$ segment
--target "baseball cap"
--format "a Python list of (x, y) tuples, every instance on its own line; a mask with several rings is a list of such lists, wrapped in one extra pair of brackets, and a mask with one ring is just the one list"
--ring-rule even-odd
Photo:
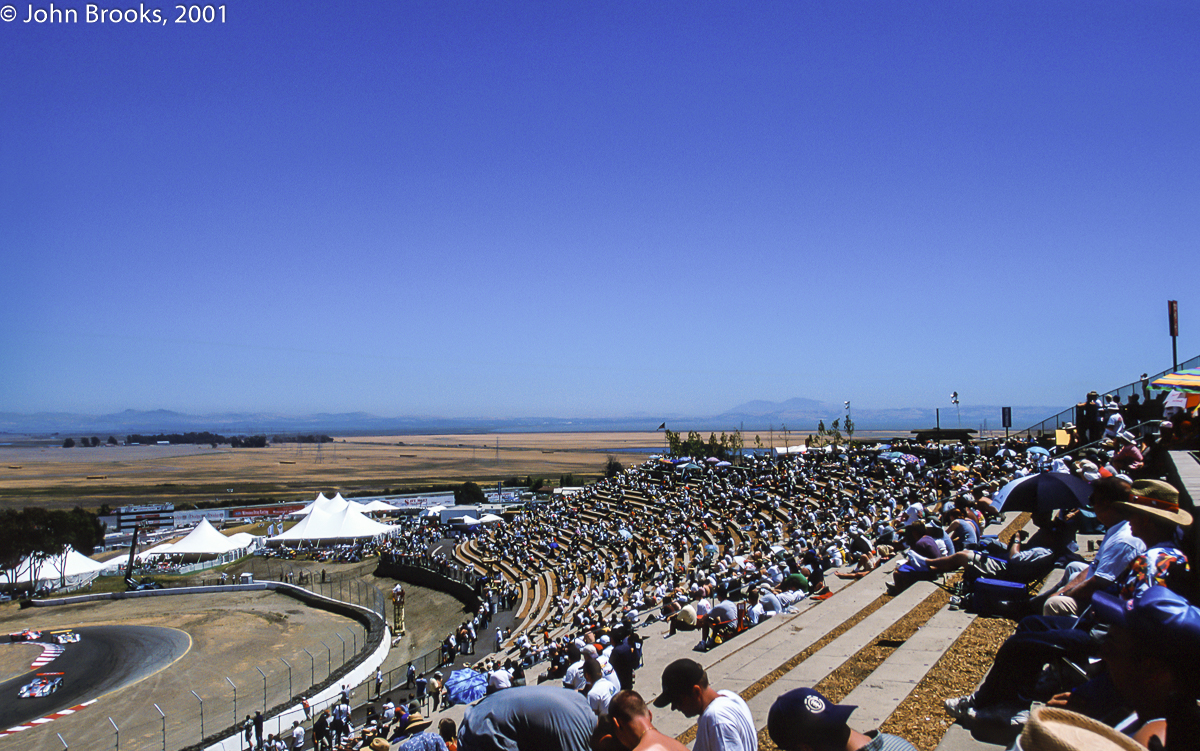
[(662, 674), (662, 694), (653, 702), (654, 706), (661, 708), (667, 706), (680, 697), (690, 692), (693, 687), (699, 685), (707, 680), (703, 666), (691, 659), (683, 658), (670, 663), (664, 670)]
[(1182, 657), (1187, 656), (1200, 657), (1200, 609), (1190, 603), (1182, 596), (1161, 585), (1148, 588), (1138, 597), (1125, 601), (1107, 592), (1093, 593), (1092, 604), (1098, 618), (1105, 622), (1126, 628), (1138, 636), (1138, 641), (1151, 651), (1159, 651), (1165, 655)]
[(796, 749), (802, 743), (812, 745), (814, 741), (834, 739), (844, 732), (850, 715), (858, 707), (850, 705), (836, 705), (814, 689), (800, 688), (785, 693), (776, 700), (769, 711), (767, 727), (772, 741), (782, 749)]

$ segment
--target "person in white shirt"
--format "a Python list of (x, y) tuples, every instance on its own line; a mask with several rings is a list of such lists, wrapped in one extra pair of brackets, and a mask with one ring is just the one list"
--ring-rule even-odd
[(663, 694), (653, 703), (658, 708), (669, 706), (690, 718), (698, 715), (697, 733), (693, 751), (757, 751), (758, 746), (754, 720), (748, 707), (738, 694), (725, 690), (717, 691), (709, 685), (706, 673), (700, 665), (692, 660), (684, 658), (671, 663), (662, 673)]

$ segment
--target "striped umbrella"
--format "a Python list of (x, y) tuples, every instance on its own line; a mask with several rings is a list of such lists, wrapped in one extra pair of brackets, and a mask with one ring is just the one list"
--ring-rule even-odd
[(1149, 387), (1161, 390), (1172, 390), (1195, 394), (1200, 393), (1200, 368), (1190, 368), (1166, 375), (1152, 381)]

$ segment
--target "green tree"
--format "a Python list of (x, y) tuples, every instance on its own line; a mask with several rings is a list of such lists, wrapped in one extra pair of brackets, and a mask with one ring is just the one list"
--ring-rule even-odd
[(115, 436), (110, 435), (107, 440), (107, 445), (114, 446), (118, 445), (118, 441)]
[(623, 472), (624, 468), (621, 462), (617, 460), (615, 456), (608, 454), (604, 472), (606, 478), (611, 478), (615, 477)]
[(486, 497), (483, 491), (478, 484), (469, 481), (455, 489), (454, 494), (456, 504), (465, 505), (478, 505), (485, 502)]
[(62, 448), (71, 448), (75, 447), (76, 443), (73, 438), (68, 438), (63, 441)]

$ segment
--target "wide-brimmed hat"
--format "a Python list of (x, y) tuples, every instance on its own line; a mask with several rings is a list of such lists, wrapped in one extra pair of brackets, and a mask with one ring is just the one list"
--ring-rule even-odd
[(1115, 504), (1131, 512), (1153, 516), (1185, 527), (1192, 524), (1193, 519), (1190, 513), (1179, 507), (1179, 491), (1166, 482), (1150, 479), (1143, 479), (1133, 483), (1131, 499)]
[(390, 744), (386, 739), (380, 736), (376, 736), (370, 743), (368, 747), (369, 751), (390, 751)]
[(1032, 711), (1016, 746), (1023, 751), (1145, 751), (1145, 747), (1104, 723), (1071, 711), (1054, 707), (1039, 707)]
[(417, 733), (428, 729), (432, 724), (432, 719), (428, 719), (423, 717), (419, 711), (411, 715), (408, 721), (405, 725), (402, 732), (407, 735)]

